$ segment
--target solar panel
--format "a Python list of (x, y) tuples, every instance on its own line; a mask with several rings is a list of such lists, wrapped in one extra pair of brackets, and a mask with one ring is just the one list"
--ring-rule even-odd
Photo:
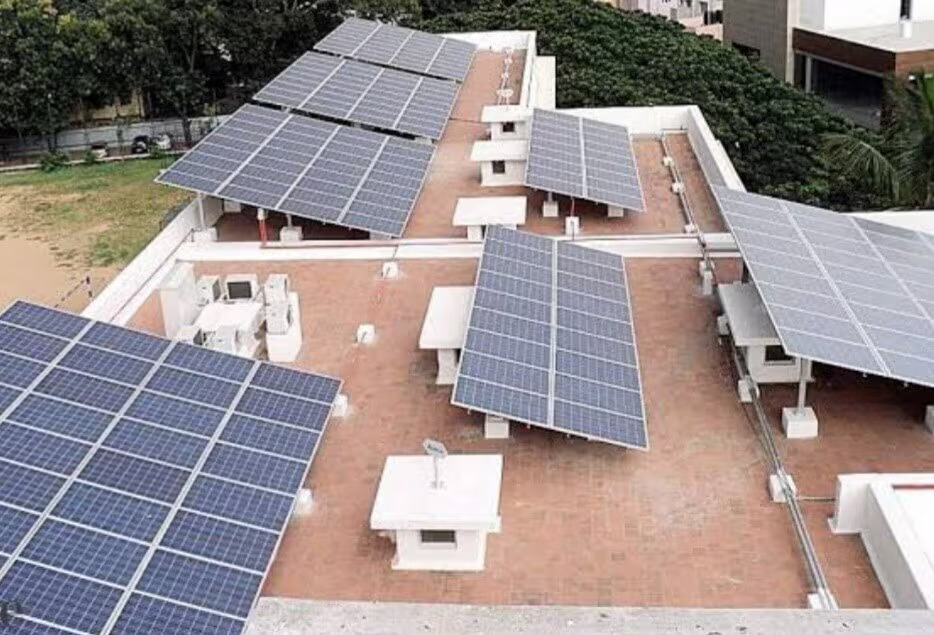
[(526, 176), (526, 185), (542, 190), (588, 200), (634, 211), (645, 211), (645, 205), (635, 157), (627, 128), (555, 111), (535, 109), (532, 118)]
[(158, 182), (245, 204), (334, 224), (398, 237), (402, 235), (432, 160), (434, 147), (413, 141), (312, 119), (254, 105), (246, 105), (241, 108), (190, 151), (157, 178)]
[[(242, 632), (325, 427), (340, 381), (193, 347), (18, 301), (0, 314), (0, 382), (0, 454), (0, 599), (21, 602), (21, 609), (12, 619), (13, 632), (151, 633), (156, 632)], [(42, 363), (32, 362), (18, 343), (36, 341)]]
[(572, 244), (492, 226), (488, 231), (478, 272), (475, 298), (452, 399), (455, 405), (579, 436), (638, 449), (648, 448), (641, 384), (624, 267), (620, 257)]
[(426, 77), (308, 51), (257, 93), (253, 100), (310, 113), (438, 140), (442, 135), (460, 87), (456, 82)]
[(716, 186), (713, 193), (741, 251), (746, 264), (788, 354), (846, 368), (934, 387), (934, 284), (929, 280), (934, 267), (934, 248), (929, 237), (919, 232), (893, 227), (866, 219)]
[(476, 49), (475, 45), (468, 42), (413, 30), (407, 28), (350, 17), (315, 45), (316, 50), (441, 78), (463, 82), (466, 78)]

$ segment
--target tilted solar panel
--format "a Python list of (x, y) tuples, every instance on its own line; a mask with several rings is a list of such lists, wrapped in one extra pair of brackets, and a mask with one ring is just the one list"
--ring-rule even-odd
[(641, 383), (624, 266), (621, 258), (574, 244), (491, 226), (487, 234), (477, 278), (474, 302), (452, 399), (455, 405), (592, 439), (639, 449), (648, 449)]
[[(0, 402), (0, 600), (20, 602), (6, 628), (18, 632), (147, 633), (187, 632), (240, 633), (265, 577), (328, 418), (340, 381), (186, 345), (18, 301), (0, 314), (0, 330), (10, 337), (0, 342), (0, 393), (10, 397)], [(38, 358), (11, 344), (34, 339), (43, 344)]]
[(315, 45), (316, 50), (441, 78), (462, 81), (466, 79), (476, 48), (469, 42), (413, 30), (407, 28), (355, 18), (349, 18)]
[(623, 126), (605, 123), (555, 111), (534, 109), (532, 119), (525, 181), (529, 187), (641, 212), (646, 209), (637, 165), (628, 130)]
[(716, 186), (713, 191), (783, 344), (788, 354), (847, 368), (934, 387), (934, 291), (934, 243), (929, 236), (916, 231), (889, 226), (871, 220)]
[(442, 135), (460, 87), (456, 82), (425, 77), (308, 51), (254, 96), (256, 101), (295, 109), (307, 113), (326, 116), (432, 139), (439, 139)]
[(434, 148), (425, 144), (251, 105), (243, 107), (157, 178), (158, 182), (250, 205), (334, 224), (398, 237), (402, 235), (432, 160)]

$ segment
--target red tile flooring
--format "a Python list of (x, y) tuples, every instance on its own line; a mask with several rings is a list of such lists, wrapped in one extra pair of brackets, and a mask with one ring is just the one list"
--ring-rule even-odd
[[(564, 437), (541, 429), (516, 427), (509, 441), (483, 441), (479, 417), (449, 405), (450, 388), (434, 386), (435, 355), (417, 349), (417, 339), (431, 290), (435, 285), (472, 284), (476, 264), (474, 260), (403, 261), (401, 279), (380, 280), (380, 262), (226, 263), (198, 264), (198, 273), (287, 272), (301, 298), (305, 340), (298, 367), (342, 376), (352, 406), (349, 418), (332, 420), (308, 480), (317, 501), (313, 514), (291, 523), (264, 590), (265, 595), (334, 599), (434, 602), (716, 607), (803, 607), (807, 591), (802, 562), (785, 507), (770, 502), (766, 491), (767, 463), (735, 393), (735, 383), (725, 350), (717, 344), (714, 301), (701, 296), (693, 260), (629, 260), (628, 267), (648, 415), (650, 452), (644, 453)], [(490, 538), (485, 572), (465, 574), (391, 572), (392, 544), (369, 531), (368, 519), (383, 460), (389, 454), (419, 454), (424, 437), (440, 438), (454, 452), (502, 452), (506, 460), (501, 505), (503, 533)], [(821, 421), (821, 436), (817, 441), (778, 442), (802, 494), (832, 495), (835, 474), (848, 471), (934, 469), (934, 442), (918, 424), (925, 397), (881, 382), (846, 378), (821, 382), (810, 391)], [(805, 502), (807, 520), (834, 592), (843, 607), (886, 606), (859, 538), (831, 536), (825, 522), (832, 505)], [(765, 400), (778, 431), (779, 408), (793, 399), (792, 389), (766, 387)], [(157, 300), (152, 298), (134, 318), (134, 326), (160, 331)], [(353, 343), (356, 326), (364, 321), (376, 324), (377, 343), (362, 348)]]

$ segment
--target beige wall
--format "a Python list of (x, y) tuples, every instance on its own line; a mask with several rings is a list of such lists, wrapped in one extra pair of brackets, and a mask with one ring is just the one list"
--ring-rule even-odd
[(735, 43), (758, 49), (761, 53), (761, 61), (778, 77), (789, 81), (793, 81), (793, 56), (791, 52), (791, 27), (797, 22), (798, 0), (725, 0), (723, 35), (724, 42), (729, 45)]

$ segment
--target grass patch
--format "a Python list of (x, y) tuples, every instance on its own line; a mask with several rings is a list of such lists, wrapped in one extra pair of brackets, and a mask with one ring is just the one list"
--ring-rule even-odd
[(49, 174), (36, 171), (0, 175), (0, 220), (7, 230), (37, 236), (51, 243), (60, 254), (77, 263), (93, 266), (123, 266), (137, 254), (160, 229), (160, 224), (167, 211), (190, 198), (189, 193), (153, 183), (153, 178), (172, 161), (164, 159), (156, 159), (72, 166)]

